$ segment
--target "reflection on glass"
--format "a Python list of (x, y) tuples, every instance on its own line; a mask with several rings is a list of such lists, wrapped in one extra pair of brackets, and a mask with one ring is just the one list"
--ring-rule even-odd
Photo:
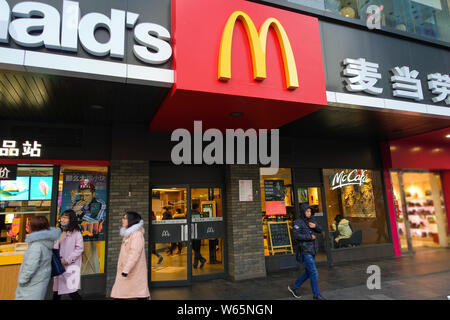
[(441, 0), (325, 0), (325, 10), (349, 18), (367, 21), (368, 17), (371, 12), (370, 7), (374, 5), (382, 9), (380, 12), (381, 26), (387, 26), (402, 31), (445, 41), (450, 43), (450, 28), (449, 1)]

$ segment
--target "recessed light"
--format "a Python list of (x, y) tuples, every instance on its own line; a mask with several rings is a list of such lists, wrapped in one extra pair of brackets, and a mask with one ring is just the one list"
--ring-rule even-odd
[(234, 112), (230, 113), (230, 116), (235, 117), (242, 117), (243, 115), (243, 113), (241, 112)]
[(411, 151), (416, 152), (420, 151), (421, 149), (421, 147), (413, 147), (411, 150)]
[(447, 133), (446, 138), (450, 139), (450, 134), (448, 134)]
[(390, 150), (393, 151), (397, 150), (397, 147), (395, 146), (390, 146)]

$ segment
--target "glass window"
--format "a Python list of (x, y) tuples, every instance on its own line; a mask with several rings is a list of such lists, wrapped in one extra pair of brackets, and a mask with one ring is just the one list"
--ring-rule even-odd
[(338, 248), (363, 245), (369, 245), (380, 244), (389, 242), (386, 220), (386, 215), (383, 186), (380, 171), (357, 169), (325, 169), (323, 170), (328, 222), (331, 229), (331, 240), (334, 248)]
[(21, 247), (26, 250), (25, 240), (28, 233), (26, 226), (29, 219), (36, 216), (45, 216), (51, 224), (50, 218), (53, 180), (53, 166), (31, 166), (27, 167), (17, 166), (17, 176), (15, 180), (5, 180), (0, 182), (0, 252), (12, 252)]
[[(265, 256), (274, 255), (293, 254), (292, 240), (291, 236), (293, 223), (295, 219), (295, 212), (292, 186), (291, 169), (287, 168), (279, 168), (277, 175), (271, 175), (265, 174), (268, 170), (264, 168), (260, 168), (260, 177), (261, 199), (263, 227), (264, 240)], [(275, 231), (277, 229), (280, 244), (287, 244), (284, 247), (272, 245), (274, 243)], [(269, 229), (269, 225), (272, 227), (272, 234)], [(286, 224), (288, 233), (282, 231), (286, 229)]]
[(63, 166), (60, 171), (58, 201), (58, 213), (57, 220), (59, 224), (59, 218), (61, 213), (68, 209), (73, 209), (77, 214), (79, 218), (84, 242), (84, 251), (82, 257), (82, 275), (104, 273), (105, 257), (105, 242), (106, 238), (105, 231), (107, 215), (107, 178), (108, 168), (101, 166)]
[(325, 10), (331, 12), (350, 18), (366, 21), (371, 11), (368, 7), (375, 5), (381, 8), (381, 26), (387, 26), (398, 30), (416, 34), (420, 36), (432, 38), (448, 42), (450, 42), (450, 31), (449, 0), (325, 0)]
[(381, 27), (389, 27), (402, 31), (447, 42), (450, 42), (450, 0), (283, 0), (283, 4), (288, 5), (291, 3), (329, 12), (349, 18), (366, 21), (371, 11), (368, 7), (375, 5), (382, 9), (380, 19)]

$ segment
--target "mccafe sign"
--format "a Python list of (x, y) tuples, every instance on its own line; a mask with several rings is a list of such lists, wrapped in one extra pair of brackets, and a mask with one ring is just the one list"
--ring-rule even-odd
[(353, 185), (357, 185), (361, 186), (365, 183), (368, 178), (367, 174), (367, 170), (355, 170), (357, 169), (350, 171), (341, 171), (335, 174), (332, 179), (331, 186), (331, 190), (333, 190), (344, 187), (345, 186)]
[[(46, 3), (30, 1), (19, 2), (11, 6), (7, 0), (0, 0), (0, 43), (9, 43), (13, 42), (19, 46), (28, 49), (24, 53), (24, 65), (25, 69), (30, 66), (39, 67), (33, 65), (33, 52), (28, 50), (42, 48), (51, 49), (41, 53), (41, 61), (53, 59), (54, 69), (83, 72), (84, 67), (87, 73), (101, 74), (100, 66), (106, 71), (106, 76), (116, 68), (117, 73), (125, 71), (122, 76), (126, 77), (130, 73), (137, 73), (146, 74), (148, 80), (163, 80), (170, 83), (171, 79), (158, 79), (161, 72), (171, 70), (151, 67), (146, 69), (134, 70), (142, 65), (155, 66), (166, 63), (172, 57), (172, 49), (170, 44), (171, 36), (169, 31), (161, 25), (140, 19), (141, 13), (109, 8), (109, 14), (94, 12), (81, 14), (80, 3), (76, 1), (61, 1), (62, 9), (60, 13), (54, 6)], [(126, 57), (127, 47), (131, 42), (126, 40), (130, 37), (133, 39), (132, 52), (141, 65), (123, 66), (122, 60)], [(107, 57), (114, 58), (113, 62), (100, 60), (86, 61), (91, 59), (77, 58), (72, 54), (80, 51), (79, 44), (85, 52), (96, 57)], [(101, 29), (106, 30), (109, 36), (108, 41), (99, 41), (97, 32)], [(52, 54), (51, 51), (71, 53), (66, 58), (60, 54)], [(7, 48), (2, 47), (2, 55), (6, 56), (13, 52), (6, 52)], [(72, 70), (72, 63), (78, 64), (81, 70)], [(107, 64), (96, 66), (98, 62), (111, 64)], [(102, 3), (108, 4), (108, 0)], [(88, 6), (89, 2), (83, 2)], [(40, 66), (45, 69), (49, 67)]]

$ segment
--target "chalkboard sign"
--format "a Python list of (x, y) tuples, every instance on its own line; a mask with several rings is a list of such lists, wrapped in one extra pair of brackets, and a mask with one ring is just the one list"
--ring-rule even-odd
[(274, 249), (283, 248), (287, 251), (291, 251), (293, 253), (291, 237), (289, 230), (288, 220), (284, 222), (268, 222), (268, 228), (271, 245), (272, 253), (274, 252)]

